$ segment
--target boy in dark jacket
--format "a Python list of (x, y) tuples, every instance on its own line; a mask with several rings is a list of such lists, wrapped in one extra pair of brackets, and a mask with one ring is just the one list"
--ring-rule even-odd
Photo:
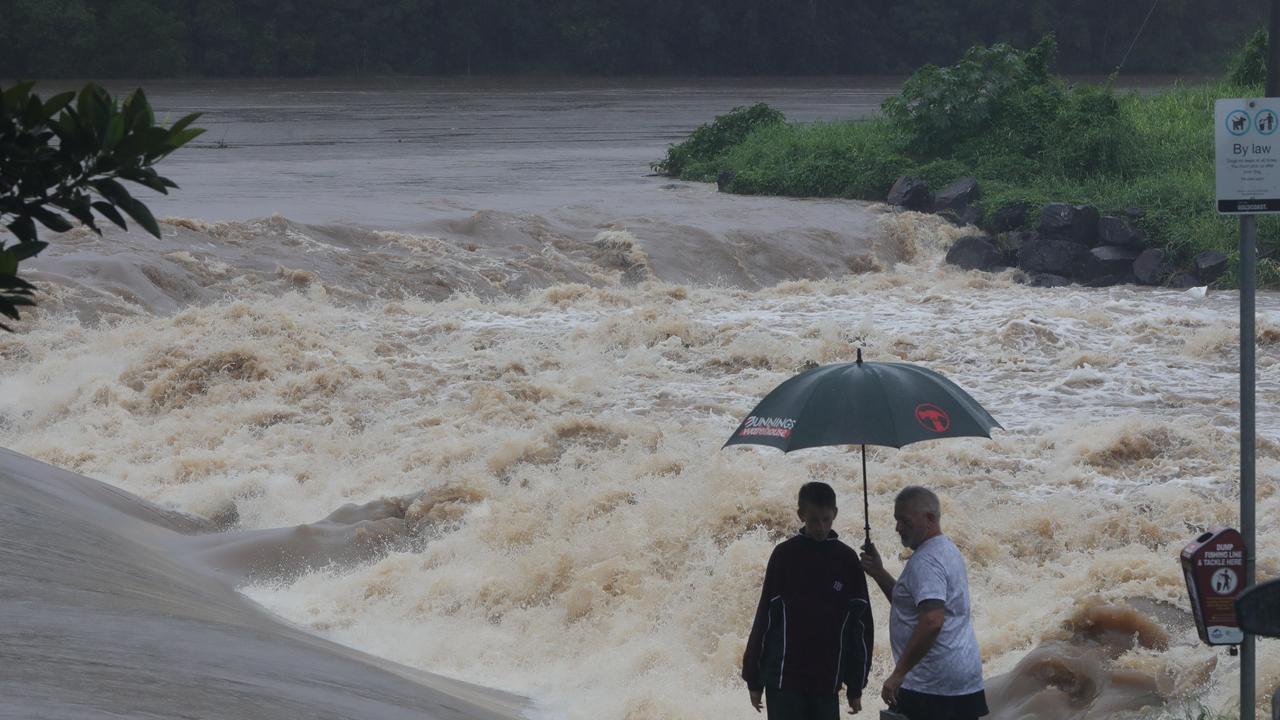
[(857, 552), (840, 541), (831, 527), (837, 513), (835, 492), (827, 483), (810, 482), (800, 487), (797, 512), (804, 526), (800, 532), (775, 548), (768, 563), (761, 597), (743, 659), (742, 677), (747, 683), (753, 705), (759, 713), (763, 694), (769, 720), (839, 720), (839, 685), (844, 684), (851, 713), (861, 711), (861, 693), (868, 681), (873, 642), (873, 625), (866, 581)]

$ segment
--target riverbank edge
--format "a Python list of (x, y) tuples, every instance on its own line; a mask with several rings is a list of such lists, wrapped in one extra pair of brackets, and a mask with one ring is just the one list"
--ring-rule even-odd
[[(1258, 96), (1259, 88), (1221, 82), (1171, 88), (1148, 94), (1129, 92), (1115, 95), (1122, 113), (1136, 130), (1135, 145), (1144, 148), (1131, 172), (1111, 175), (1099, 173), (1080, 179), (1033, 171), (1029, 180), (1011, 180), (944, 156), (911, 156), (903, 151), (896, 130), (884, 116), (816, 123), (762, 122), (735, 133), (713, 151), (688, 163), (671, 176), (687, 181), (716, 182), (721, 191), (737, 194), (850, 199), (885, 203), (894, 184), (906, 175), (932, 188), (942, 188), (966, 177), (974, 177), (984, 190), (972, 203), (977, 213), (970, 223), (994, 237), (1007, 232), (1035, 232), (1046, 205), (1093, 206), (1104, 216), (1127, 216), (1145, 239), (1144, 248), (1160, 249), (1168, 259), (1170, 270), (1160, 284), (1185, 278), (1200, 255), (1213, 251), (1227, 256), (1226, 269), (1212, 282), (1223, 288), (1238, 287), (1239, 223), (1234, 216), (1217, 214), (1215, 199), (1213, 130), (1213, 104), (1219, 98)], [(1280, 220), (1266, 215), (1259, 217), (1258, 285), (1268, 289), (1280, 289)], [(1026, 206), (1025, 221), (1015, 227), (994, 227), (990, 222), (1011, 206)]]

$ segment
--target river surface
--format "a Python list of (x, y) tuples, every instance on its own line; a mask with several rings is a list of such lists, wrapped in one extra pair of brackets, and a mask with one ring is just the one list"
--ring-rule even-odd
[[(842, 81), (783, 78), (736, 82), (613, 80), (531, 80), (515, 84), (506, 79), (302, 80), (246, 82), (147, 82), (147, 92), (161, 116), (203, 112), (199, 125), (208, 131), (189, 148), (165, 161), (163, 171), (183, 187), (171, 197), (154, 201), (159, 213), (215, 219), (246, 219), (281, 212), (298, 221), (370, 224), (380, 227), (409, 227), (440, 206), (482, 204), (484, 208), (533, 210), (564, 203), (618, 198), (661, 182), (649, 175), (648, 166), (695, 127), (736, 106), (767, 102), (797, 121), (827, 121), (867, 116), (901, 84), (898, 78), (852, 78)], [(111, 83), (113, 91), (128, 91), (132, 83)]]
[[(295, 623), (356, 648), (421, 668), (529, 695), (548, 719), (755, 718), (736, 673), (770, 548), (795, 529), (794, 492), (807, 478), (832, 482), (844, 506), (836, 529), (853, 541), (860, 534), (860, 458), (843, 447), (788, 454), (720, 446), (759, 397), (803, 366), (853, 359), (919, 362), (958, 381), (1003, 424), (994, 437), (870, 450), (872, 534), (892, 549), (892, 499), (901, 486), (924, 481), (944, 496), (944, 526), (968, 558), (976, 626), (995, 718), (1181, 717), (1199, 705), (1224, 712), (1235, 702), (1236, 660), (1200, 645), (1189, 622), (1177, 551), (1205, 527), (1237, 517), (1237, 295), (1133, 287), (1034, 289), (1007, 274), (964, 273), (941, 262), (948, 245), (965, 232), (931, 217), (853, 201), (739, 197), (649, 174), (669, 144), (731, 107), (766, 101), (801, 122), (866, 117), (898, 85), (895, 79), (779, 80), (732, 82), (425, 80), (147, 83), (161, 116), (201, 110), (208, 134), (160, 166), (182, 189), (148, 203), (165, 219), (160, 240), (135, 232), (65, 232), (31, 266), (42, 308), (0, 342), (0, 443), (167, 505), (250, 530), (312, 523), (343, 505), (399, 497), (400, 513), (375, 525), (384, 553), (357, 565), (323, 562), (245, 587), (249, 596)], [(1259, 296), (1259, 577), (1280, 575), (1280, 297)], [(1261, 644), (1259, 694), (1280, 683), (1280, 651)], [(873, 711), (893, 659), (880, 641), (866, 705)], [(888, 608), (878, 595), (872, 607), (883, 626)], [(893, 548), (886, 561), (895, 572), (905, 556)]]

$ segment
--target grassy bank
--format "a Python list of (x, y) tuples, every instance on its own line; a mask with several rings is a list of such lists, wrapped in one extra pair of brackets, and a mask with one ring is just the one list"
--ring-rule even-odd
[[(1224, 82), (1210, 86), (1177, 87), (1151, 95), (1117, 94), (1108, 86), (1070, 86), (1052, 74), (1052, 39), (1023, 52), (1003, 46), (973, 49), (958, 66), (920, 69), (877, 118), (858, 121), (806, 124), (786, 123), (777, 112), (761, 106), (739, 109), (696, 131), (688, 142), (675, 146), (655, 168), (687, 180), (712, 181), (723, 171), (734, 173), (726, 189), (733, 193), (882, 200), (900, 175), (921, 176), (935, 190), (960, 177), (974, 175), (981, 185), (984, 217), (991, 218), (999, 208), (1017, 201), (1029, 203), (1027, 230), (1036, 224), (1039, 206), (1048, 202), (1090, 203), (1106, 214), (1137, 206), (1147, 212), (1138, 224), (1154, 246), (1165, 247), (1183, 267), (1201, 250), (1223, 250), (1231, 259), (1231, 268), (1219, 284), (1235, 285), (1239, 221), (1215, 212), (1213, 105), (1217, 98), (1261, 96), (1261, 85)], [(1266, 255), (1280, 247), (1280, 217), (1260, 216), (1260, 284), (1280, 288), (1280, 264)]]

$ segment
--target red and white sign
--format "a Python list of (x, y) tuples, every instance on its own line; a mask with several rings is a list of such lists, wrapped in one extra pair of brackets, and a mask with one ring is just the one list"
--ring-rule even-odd
[(1185, 547), (1181, 554), (1181, 561), (1196, 623), (1201, 639), (1209, 645), (1235, 645), (1243, 642), (1244, 634), (1239, 624), (1235, 608), (1235, 599), (1243, 589), (1245, 569), (1245, 548), (1242, 536), (1236, 529), (1214, 526)]

